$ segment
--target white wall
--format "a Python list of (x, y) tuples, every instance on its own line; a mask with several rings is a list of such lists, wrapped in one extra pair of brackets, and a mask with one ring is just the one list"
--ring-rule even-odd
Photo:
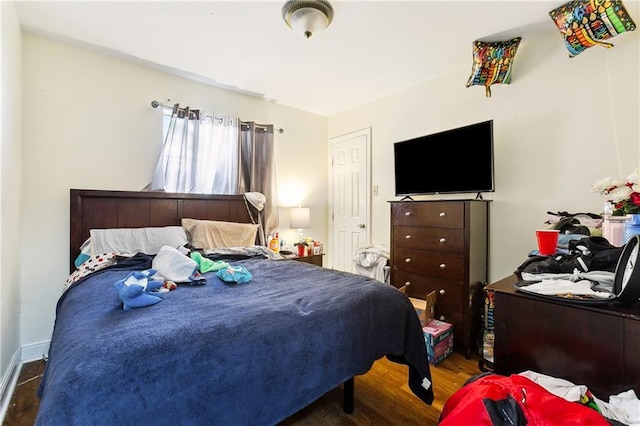
[(1, 34), (1, 48), (0, 91), (1, 95), (0, 116), (0, 296), (0, 393), (4, 392), (12, 373), (19, 362), (20, 348), (20, 257), (19, 249), (20, 241), (21, 155), (21, 104), (22, 36), (19, 23), (12, 3), (0, 2)]
[[(284, 134), (276, 134), (276, 158), (281, 207), (303, 204), (312, 207), (312, 227), (307, 234), (326, 241), (327, 229), (326, 170), (318, 166), (327, 164), (327, 118), (263, 101), (255, 97), (220, 89), (77, 47), (24, 34), (24, 93), (23, 232), (20, 253), (22, 260), (22, 317), (21, 334), (24, 345), (32, 347), (31, 355), (37, 357), (51, 335), (56, 303), (68, 275), (69, 213), (69, 188), (93, 189), (140, 190), (150, 182), (161, 146), (161, 111), (150, 107), (151, 100), (175, 102), (260, 123), (271, 123), (286, 130)], [(289, 209), (281, 209), (280, 228), (285, 235), (296, 233), (288, 229)]]
[[(529, 251), (536, 248), (534, 230), (543, 225), (549, 211), (588, 212), (600, 213), (605, 199), (591, 192), (592, 183), (604, 177), (625, 177), (640, 165), (640, 87), (640, 31), (636, 30), (611, 39), (614, 48), (593, 47), (571, 60), (558, 33), (530, 41), (523, 39), (515, 58), (511, 85), (492, 85), (492, 97), (486, 99), (483, 86), (465, 87), (471, 68), (471, 39), (468, 64), (461, 64), (459, 71), (415, 88), (332, 117), (329, 121), (329, 136), (333, 137), (368, 126), (372, 126), (372, 184), (379, 186), (379, 195), (372, 198), (372, 243), (389, 244), (389, 200), (394, 200), (393, 142), (489, 119), (494, 119), (496, 191), (483, 197), (493, 200), (490, 205), (490, 280), (497, 280), (511, 274), (526, 258)], [(639, 2), (626, 2), (628, 10), (636, 21), (640, 20)], [(425, 159), (425, 163), (435, 167), (456, 167), (448, 164), (437, 165), (438, 159)], [(476, 194), (465, 194), (461, 197), (473, 198)], [(620, 151), (617, 155), (616, 140)]]
[[(50, 338), (56, 302), (68, 272), (69, 188), (140, 190), (150, 181), (160, 147), (161, 112), (148, 106), (152, 99), (176, 102), (285, 128), (285, 133), (276, 137), (280, 206), (287, 207), (300, 204), (312, 207), (312, 228), (304, 234), (327, 241), (328, 138), (372, 126), (372, 184), (379, 186), (379, 195), (372, 198), (372, 243), (389, 244), (389, 200), (394, 199), (392, 142), (484, 120), (494, 119), (497, 192), (484, 196), (491, 199), (491, 228), (490, 279), (496, 280), (511, 273), (535, 246), (533, 231), (545, 221), (547, 211), (599, 211), (604, 200), (589, 191), (594, 180), (619, 174), (614, 134), (620, 147), (620, 160), (623, 176), (639, 165), (640, 151), (639, 30), (613, 38), (614, 49), (593, 48), (570, 60), (558, 34), (533, 41), (523, 40), (515, 59), (512, 84), (492, 86), (493, 96), (485, 99), (483, 87), (464, 88), (471, 68), (471, 59), (450, 75), (328, 119), (192, 81), (76, 47), (25, 34), (23, 41), (23, 188), (21, 250), (21, 335), (23, 344), (34, 348), (32, 355)], [(294, 238), (296, 232), (288, 229), (288, 209), (281, 209), (281, 229), (286, 239)], [(633, 18), (639, 17), (638, 2), (625, 3)]]

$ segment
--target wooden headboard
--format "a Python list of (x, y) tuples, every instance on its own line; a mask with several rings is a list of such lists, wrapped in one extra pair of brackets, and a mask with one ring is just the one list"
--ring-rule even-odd
[(181, 225), (181, 218), (188, 218), (248, 223), (252, 222), (243, 195), (213, 195), (126, 191), (82, 190), (70, 189), (70, 271), (75, 270), (74, 261), (79, 253), (79, 248), (89, 236), (91, 229), (122, 228), (155, 227)]

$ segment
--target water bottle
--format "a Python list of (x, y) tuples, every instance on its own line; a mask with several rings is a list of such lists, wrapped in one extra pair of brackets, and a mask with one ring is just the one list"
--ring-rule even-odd
[(640, 214), (631, 214), (626, 216), (627, 220), (625, 224), (624, 233), (624, 244), (626, 244), (630, 239), (636, 235), (640, 234)]

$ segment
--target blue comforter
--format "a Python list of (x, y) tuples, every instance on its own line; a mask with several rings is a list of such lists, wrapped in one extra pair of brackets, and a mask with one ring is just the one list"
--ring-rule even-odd
[(225, 284), (212, 273), (205, 274), (208, 282), (205, 286), (180, 286), (164, 296), (161, 302), (151, 306), (124, 311), (113, 284), (133, 270), (143, 270), (151, 267), (151, 257), (139, 255), (131, 259), (95, 273), (68, 289), (59, 300), (47, 366), (39, 390), (41, 401), (36, 425), (126, 425), (130, 424), (263, 425), (278, 423), (353, 376), (367, 372), (375, 360), (387, 355), (393, 360), (409, 365), (409, 385), (419, 398), (430, 404), (433, 398), (432, 389), (421, 386), (431, 380), (425, 345), (418, 318), (409, 300), (393, 287), (366, 277), (345, 273), (291, 260), (247, 259), (229, 261), (235, 265), (244, 265), (254, 277), (249, 283)]

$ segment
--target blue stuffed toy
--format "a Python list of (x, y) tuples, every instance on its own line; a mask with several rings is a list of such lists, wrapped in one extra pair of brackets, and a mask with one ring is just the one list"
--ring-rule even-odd
[(133, 271), (123, 279), (115, 282), (114, 285), (117, 290), (119, 295), (123, 302), (123, 309), (126, 310), (143, 307), (155, 304), (163, 299), (157, 295), (161, 294), (157, 290), (163, 286), (165, 280), (161, 277), (153, 277), (156, 273), (155, 268), (142, 271)]

